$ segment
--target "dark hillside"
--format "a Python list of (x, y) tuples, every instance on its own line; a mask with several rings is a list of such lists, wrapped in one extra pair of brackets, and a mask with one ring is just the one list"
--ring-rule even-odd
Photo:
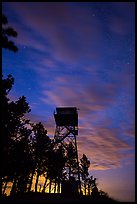
[(12, 196), (6, 197), (2, 199), (2, 203), (31, 203), (36, 204), (40, 203), (51, 204), (56, 204), (73, 203), (85, 204), (96, 203), (113, 203), (118, 202), (108, 197), (102, 196), (97, 197), (99, 198), (93, 198), (90, 196), (71, 196), (65, 195), (67, 196), (60, 194), (49, 194), (43, 193), (45, 194), (40, 193), (36, 193), (30, 192), (32, 193), (21, 194), (23, 195), (17, 195), (13, 197)]

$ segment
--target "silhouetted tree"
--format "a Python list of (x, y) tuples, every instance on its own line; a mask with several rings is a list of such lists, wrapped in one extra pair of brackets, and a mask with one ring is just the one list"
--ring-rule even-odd
[(33, 160), (31, 146), (30, 141), (30, 137), (32, 133), (32, 131), (31, 130), (25, 127), (22, 127), (20, 131), (20, 138), (21, 138), (18, 143), (19, 148), (18, 155), (20, 155), (16, 157), (19, 157), (18, 164), (18, 168), (16, 168), (16, 171), (18, 171), (18, 175), (19, 175), (17, 186), (18, 192), (25, 193), (27, 189), (27, 186), (30, 174), (32, 170), (33, 167), (34, 169)]
[(63, 175), (63, 170), (64, 170), (67, 159), (66, 155), (65, 154), (65, 150), (63, 146), (61, 145), (60, 145), (56, 152), (56, 161), (59, 161), (56, 163), (55, 178), (55, 191), (56, 189), (56, 182), (58, 185), (58, 193), (60, 190), (60, 184), (63, 178), (62, 179)]
[[(5, 192), (7, 182), (9, 181), (13, 181), (13, 188), (12, 192), (14, 193), (17, 189), (17, 185), (16, 185), (19, 178), (23, 172), (24, 168), (21, 168), (20, 163), (21, 162), (27, 162), (28, 157), (29, 153), (25, 155), (25, 150), (27, 153), (28, 149), (26, 149), (26, 148), (28, 144), (28, 140), (27, 136), (31, 134), (29, 130), (25, 127), (28, 122), (30, 122), (24, 118), (25, 114), (30, 112), (30, 109), (25, 97), (24, 96), (20, 97), (17, 101), (11, 101), (8, 97), (8, 95), (14, 83), (14, 78), (10, 75), (8, 75), (7, 79), (2, 79), (2, 85), (1, 89), (2, 97), (2, 119), (1, 123), (2, 147), (2, 181), (5, 182), (4, 191), (2, 192)], [(8, 22), (8, 21), (5, 15), (2, 15), (2, 45), (1, 43), (2, 48), (8, 49), (12, 51), (16, 52), (18, 49), (13, 42), (8, 39), (11, 37), (17, 37), (17, 32), (12, 28), (7, 26)], [(26, 170), (28, 168), (27, 167), (26, 163), (22, 166), (26, 166)], [(25, 136), (26, 142), (24, 139)], [(30, 165), (30, 161), (29, 159), (29, 163)]]
[(55, 185), (54, 191), (56, 191), (56, 184), (58, 184), (58, 193), (60, 190), (60, 183), (62, 179), (62, 173), (65, 166), (66, 159), (65, 152), (65, 151), (62, 145), (58, 145), (58, 148), (57, 148), (53, 146), (49, 152), (48, 162), (47, 167), (48, 167), (47, 170), (47, 176), (50, 181), (49, 188), (49, 194), (51, 191), (51, 185), (53, 181)]
[(8, 49), (12, 51), (17, 52), (18, 50), (17, 46), (14, 44), (15, 43), (7, 38), (11, 37), (17, 37), (17, 33), (13, 28), (8, 26), (8, 21), (6, 16), (4, 15), (2, 15), (2, 48)]
[(88, 195), (91, 195), (92, 186), (93, 180), (93, 176), (89, 176), (87, 179), (87, 184), (88, 188), (87, 186), (88, 191)]
[(15, 165), (12, 165), (13, 158), (11, 156), (12, 149), (15, 148), (15, 141), (19, 139), (20, 135), (20, 131), (26, 123), (27, 120), (24, 117), (25, 113), (31, 112), (30, 111), (27, 101), (26, 103), (26, 99), (24, 96), (19, 98), (16, 102), (10, 101), (8, 97), (8, 94), (12, 87), (14, 81), (12, 76), (10, 74), (7, 79), (3, 79), (2, 82), (2, 119), (1, 123), (2, 143), (2, 155), (4, 155), (4, 157), (2, 157), (2, 177), (4, 182), (6, 177), (9, 180), (13, 179), (13, 166)]
[(74, 144), (70, 143), (65, 145), (66, 147), (65, 146), (66, 150), (66, 158), (67, 156), (66, 166), (69, 170), (68, 175), (68, 179), (72, 178), (70, 177), (73, 176), (78, 173), (77, 163), (76, 150), (73, 145)]
[(13, 174), (14, 178), (11, 194), (13, 194), (17, 192), (23, 193), (26, 192), (27, 188), (27, 185), (32, 164), (32, 156), (30, 147), (30, 143), (29, 138), (31, 134), (31, 130), (26, 128), (27, 127), (22, 127), (20, 130), (20, 137), (16, 140), (14, 140), (14, 144), (12, 148), (12, 150), (10, 154), (12, 163), (11, 164), (13, 168)]
[(34, 124), (33, 126), (34, 138), (34, 146), (33, 144), (34, 150), (35, 162), (36, 178), (35, 188), (35, 192), (37, 192), (37, 191), (39, 176), (45, 173), (48, 157), (47, 158), (49, 150), (51, 144), (51, 140), (50, 139), (47, 135), (47, 131), (44, 127), (41, 122), (37, 124)]
[(80, 160), (81, 171), (80, 169), (82, 179), (84, 182), (84, 189), (85, 193), (84, 191), (85, 195), (86, 195), (86, 187), (89, 174), (88, 170), (90, 166), (90, 159), (89, 161), (87, 157), (84, 153), (82, 157)]

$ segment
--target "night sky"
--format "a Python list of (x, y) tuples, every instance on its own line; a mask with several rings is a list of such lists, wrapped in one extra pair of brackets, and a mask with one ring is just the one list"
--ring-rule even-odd
[(123, 201), (135, 201), (135, 144), (135, 135), (134, 131), (135, 123), (134, 115), (135, 95), (135, 64), (134, 47), (135, 41), (134, 2), (118, 2), (77, 2), (65, 2), (59, 3), (35, 2), (3, 2), (2, 7), (3, 14), (7, 16), (9, 24), (19, 33), (16, 39), (12, 38), (19, 49), (18, 53), (14, 53), (8, 50), (2, 50), (2, 65), (4, 78), (11, 73), (15, 79), (15, 83), (10, 94), (11, 100), (16, 100), (22, 95), (26, 96), (28, 102), (31, 108), (31, 112), (28, 117), (35, 122), (41, 121), (48, 130), (48, 135), (53, 139), (55, 128), (53, 113), (56, 107), (61, 106), (73, 106), (79, 108), (78, 112), (79, 116), (79, 134), (77, 138), (79, 153), (79, 158), (84, 152), (91, 161), (90, 174), (97, 178), (98, 188), (106, 192), (113, 198)]

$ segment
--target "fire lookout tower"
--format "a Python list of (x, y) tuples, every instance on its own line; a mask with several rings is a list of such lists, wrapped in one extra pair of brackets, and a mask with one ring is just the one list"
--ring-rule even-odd
[[(60, 144), (64, 146), (69, 156), (70, 157), (72, 156), (73, 158), (69, 158), (72, 163), (70, 164), (73, 164), (68, 167), (66, 167), (66, 172), (68, 172), (67, 176), (67, 180), (63, 181), (62, 184), (62, 193), (66, 191), (63, 189), (67, 189), (67, 186), (70, 186), (70, 182), (72, 185), (73, 187), (73, 191), (81, 193), (80, 175), (79, 168), (78, 155), (77, 146), (77, 142), (76, 138), (78, 134), (78, 115), (77, 108), (75, 107), (57, 107), (54, 116), (56, 124), (54, 140), (57, 145)], [(73, 185), (72, 182), (72, 178), (74, 179), (73, 181)], [(73, 153), (73, 154), (70, 153), (74, 152)], [(75, 190), (74, 188), (75, 185)]]

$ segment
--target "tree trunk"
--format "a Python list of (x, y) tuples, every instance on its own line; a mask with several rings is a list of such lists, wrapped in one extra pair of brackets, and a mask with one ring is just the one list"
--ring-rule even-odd
[(17, 186), (18, 190), (18, 192), (22, 193), (26, 193), (27, 189), (28, 177), (28, 175), (22, 175), (18, 180)]
[(13, 182), (12, 189), (11, 187), (10, 195), (14, 195), (16, 193), (16, 189), (17, 179), (18, 181), (17, 177), (16, 177)]
[(4, 195), (7, 187), (8, 181), (9, 180), (6, 180), (3, 190), (2, 195)]
[(58, 184), (57, 193), (60, 193), (60, 178), (58, 178)]
[(41, 188), (42, 186), (43, 185), (39, 184), (40, 188), (39, 186), (39, 192), (41, 192)]
[(86, 194), (86, 183), (84, 181), (84, 186), (85, 196)]
[(37, 173), (36, 181), (35, 186), (35, 192), (37, 192), (37, 189), (39, 177), (39, 173)]
[(90, 195), (90, 184), (88, 184), (88, 195)]
[(49, 193), (51, 193), (51, 186), (52, 182), (50, 178), (50, 180), (49, 183), (50, 181), (49, 186)]
[(56, 193), (56, 186), (57, 182), (55, 178), (55, 184), (54, 189), (54, 193)]
[(31, 190), (32, 184), (35, 171), (35, 169), (32, 173), (29, 184), (28, 191), (29, 193)]
[(46, 176), (43, 188), (42, 192), (45, 192), (45, 190), (47, 182), (47, 176)]

